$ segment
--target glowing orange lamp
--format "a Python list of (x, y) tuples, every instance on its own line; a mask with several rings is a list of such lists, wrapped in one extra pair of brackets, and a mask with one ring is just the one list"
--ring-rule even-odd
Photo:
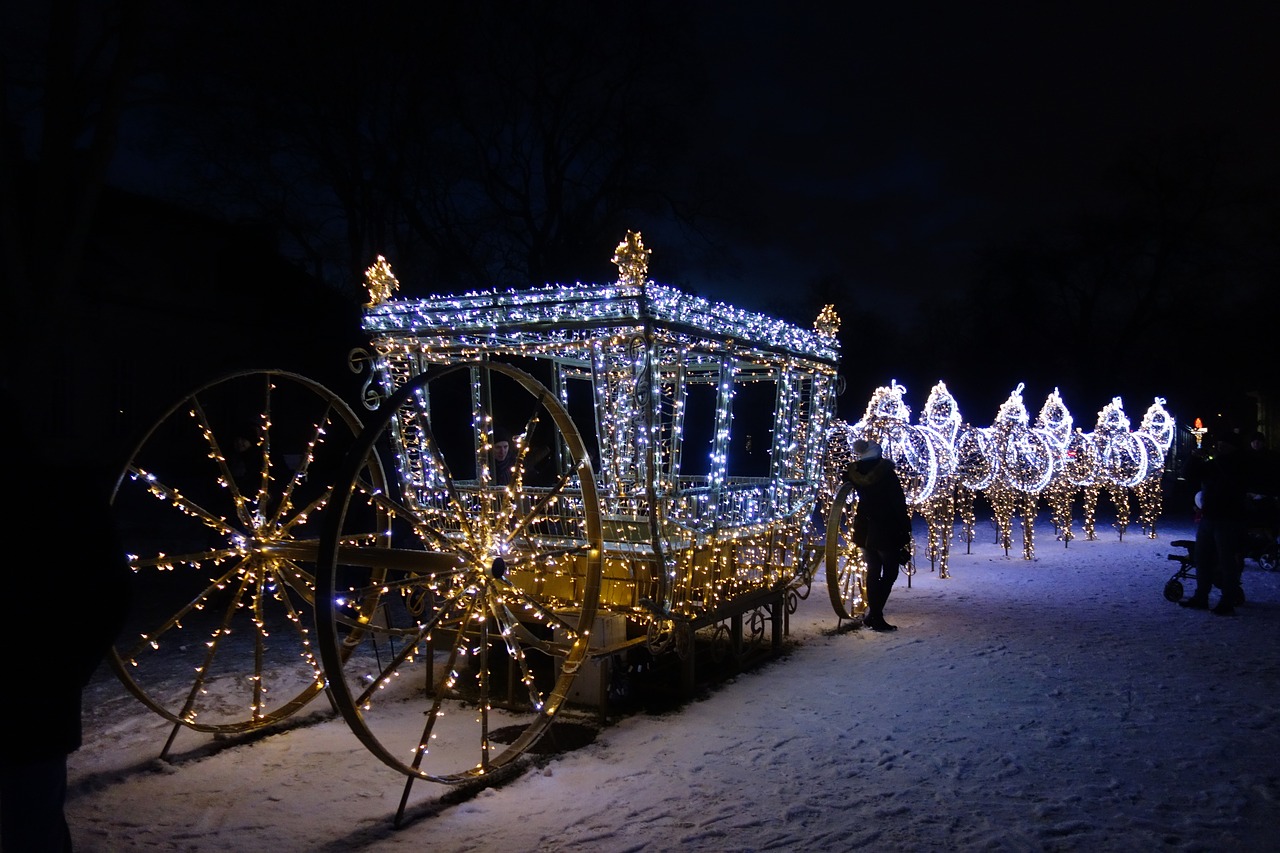
[(1195, 437), (1198, 450), (1201, 446), (1202, 441), (1208, 430), (1203, 425), (1201, 418), (1197, 417), (1194, 420), (1194, 428), (1190, 431)]

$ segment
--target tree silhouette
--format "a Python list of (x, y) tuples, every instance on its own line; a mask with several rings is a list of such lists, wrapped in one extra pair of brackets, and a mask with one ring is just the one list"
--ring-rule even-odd
[(967, 297), (972, 323), (966, 347), (991, 353), (993, 362), (1033, 361), (1049, 382), (1067, 384), (1095, 394), (1154, 387), (1153, 376), (1165, 383), (1165, 395), (1179, 391), (1200, 399), (1218, 389), (1271, 387), (1275, 380), (1256, 366), (1255, 312), (1275, 308), (1275, 253), (1259, 254), (1257, 232), (1275, 219), (1276, 200), (1227, 174), (1221, 140), (1192, 134), (1176, 145), (1148, 147), (1119, 160), (1113, 174), (1117, 202), (1108, 209), (1099, 206), (1054, 233), (1030, 233), (987, 251)]
[(72, 376), (85, 374), (84, 354), (100, 347), (101, 331), (95, 323), (103, 299), (94, 276), (82, 274), (84, 260), (126, 112), (140, 100), (135, 84), (142, 64), (147, 3), (137, 0), (96, 3), (56, 0), (47, 4), (8, 4), (3, 17), (0, 63), (0, 244), (3, 272), (5, 377), (36, 421), (35, 433), (53, 439), (66, 436), (75, 406), (76, 386)]
[(702, 91), (696, 56), (682, 40), (680, 3), (646, 3), (637, 8), (612, 5), (428, 3), (236, 3), (218, 10), (229, 31), (174, 52), (173, 61), (190, 96), (174, 138), (189, 156), (183, 195), (279, 225), (288, 252), (324, 280), (358, 288), (361, 271), (377, 253), (389, 256), (406, 286), (454, 289), (583, 277), (584, 271), (608, 272), (608, 249), (625, 230), (670, 213), (684, 192), (670, 177), (681, 148), (682, 123)]

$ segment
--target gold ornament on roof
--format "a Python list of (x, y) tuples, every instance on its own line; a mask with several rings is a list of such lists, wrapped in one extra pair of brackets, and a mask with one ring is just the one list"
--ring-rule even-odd
[(814, 327), (818, 335), (823, 339), (828, 341), (834, 339), (838, 334), (841, 324), (841, 320), (833, 304), (827, 304), (820, 311), (814, 323)]
[(367, 269), (365, 275), (366, 285), (370, 297), (369, 306), (375, 306), (390, 300), (399, 287), (399, 283), (384, 256), (379, 255), (374, 265)]
[(619, 268), (619, 282), (632, 285), (639, 286), (645, 283), (647, 276), (648, 257), (652, 251), (645, 248), (639, 232), (628, 231), (625, 240), (618, 244), (612, 262)]

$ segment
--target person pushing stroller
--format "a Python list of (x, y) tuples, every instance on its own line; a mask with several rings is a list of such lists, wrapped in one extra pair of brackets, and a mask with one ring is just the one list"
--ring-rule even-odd
[(1198, 460), (1195, 471), (1190, 473), (1201, 483), (1198, 495), (1200, 515), (1195, 538), (1196, 589), (1192, 596), (1179, 602), (1181, 606), (1193, 609), (1209, 609), (1209, 595), (1213, 586), (1219, 586), (1223, 594), (1211, 611), (1217, 615), (1232, 615), (1236, 606), (1243, 603), (1241, 580), (1243, 555), (1242, 550), (1248, 510), (1247, 486), (1248, 480), (1241, 451), (1228, 440), (1217, 440), (1212, 456)]

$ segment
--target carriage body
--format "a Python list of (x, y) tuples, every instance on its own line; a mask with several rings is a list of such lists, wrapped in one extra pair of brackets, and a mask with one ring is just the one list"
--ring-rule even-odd
[[(362, 323), (371, 340), (377, 395), (391, 396), (405, 379), (453, 365), (466, 365), (451, 386), (436, 388), (395, 420), (392, 430), (396, 469), (405, 501), (421, 514), (436, 515), (446, 466), (454, 489), (480, 501), (485, 493), (504, 490), (514, 502), (537, 503), (568, 474), (554, 504), (573, 511), (540, 513), (534, 532), (544, 540), (561, 538), (564, 552), (586, 539), (580, 525), (581, 484), (561, 431), (513, 406), (493, 365), (505, 364), (530, 374), (568, 413), (592, 460), (604, 552), (598, 604), (602, 612), (626, 619), (628, 637), (649, 633), (653, 621), (706, 621), (736, 611), (764, 591), (778, 591), (813, 568), (809, 526), (821, 478), (820, 465), (835, 396), (838, 351), (834, 337), (703, 300), (649, 280), (601, 285), (556, 285), (533, 289), (386, 301), (368, 306)], [(580, 556), (548, 566), (544, 562), (512, 560), (512, 583), (551, 599), (557, 612), (579, 607), (587, 561)], [(522, 454), (545, 452), (548, 460), (522, 469), (517, 483), (498, 484), (491, 452), (495, 431), (505, 426), (516, 434)], [(506, 547), (520, 549), (518, 536)]]

